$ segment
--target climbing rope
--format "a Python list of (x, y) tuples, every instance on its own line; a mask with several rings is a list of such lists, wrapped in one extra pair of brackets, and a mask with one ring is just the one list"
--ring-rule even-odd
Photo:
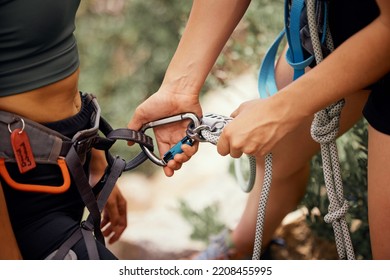
[[(329, 212), (324, 218), (326, 223), (332, 223), (334, 230), (337, 249), (340, 259), (354, 259), (354, 252), (345, 215), (348, 210), (348, 202), (344, 199), (343, 190), (343, 186), (336, 143), (335, 141), (338, 134), (340, 114), (344, 104), (344, 99), (326, 108), (315, 114), (311, 129), (312, 138), (320, 144), (323, 163), (323, 169), (325, 182), (328, 195), (330, 201)], [(272, 154), (268, 154), (265, 159), (265, 169), (257, 216), (256, 231), (252, 260), (259, 260), (261, 255), (262, 238), (266, 205), (267, 203), (271, 184), (272, 170)], [(314, 56), (318, 65), (323, 59), (322, 50), (318, 32), (319, 30), (316, 21), (316, 0), (306, 0), (309, 29), (312, 44), (314, 51)], [(267, 80), (264, 76), (270, 76), (272, 80), (273, 74), (264, 75), (264, 70), (268, 73), (272, 60), (266, 56), (264, 66), (262, 65), (260, 72), (263, 76), (259, 78), (259, 89), (264, 89), (264, 85), (268, 85), (272, 88), (276, 89), (273, 81)], [(328, 23), (323, 23), (326, 28), (325, 39), (327, 48), (331, 51), (334, 51), (333, 41), (329, 29)], [(275, 57), (277, 47), (281, 40), (282, 32), (279, 36), (270, 50), (271, 56)], [(301, 0), (293, 3), (287, 7), (297, 12), (296, 6), (303, 4)], [(294, 69), (294, 74), (301, 70), (300, 68)], [(291, 17), (289, 23), (290, 27), (297, 23), (291, 23)], [(260, 95), (264, 94), (264, 90), (259, 90)], [(295, 49), (297, 47), (292, 40)], [(274, 92), (267, 91), (272, 95)], [(299, 64), (295, 62), (294, 67)]]
[[(313, 139), (320, 144), (323, 164), (323, 169), (325, 184), (329, 199), (329, 212), (324, 219), (326, 223), (332, 223), (335, 236), (337, 251), (340, 259), (354, 259), (355, 257), (348, 226), (345, 217), (349, 206), (348, 201), (344, 200), (343, 189), (343, 184), (340, 170), (340, 166), (336, 142), (339, 127), (339, 123), (341, 111), (344, 105), (344, 100), (340, 100), (315, 114), (311, 129), (311, 134)], [(317, 65), (323, 60), (323, 56), (315, 17), (315, 0), (306, 0), (309, 29)], [(334, 48), (329, 29), (327, 28), (326, 42), (328, 47), (332, 52)]]
[[(253, 255), (253, 259), (257, 259), (260, 257), (263, 232), (265, 215), (265, 211), (269, 195), (271, 185), (272, 177), (272, 154), (270, 153), (265, 156), (265, 167), (263, 183), (257, 214), (256, 230)], [(244, 188), (252, 189), (254, 185), (256, 174), (256, 157), (249, 155), (247, 155), (249, 159), (250, 169), (250, 177), (249, 182), (241, 184)], [(215, 145), (217, 144), (220, 134), (214, 134), (208, 130), (204, 129), (199, 132), (205, 140)]]
[(261, 255), (262, 240), (264, 224), (266, 208), (270, 191), (272, 179), (272, 153), (270, 153), (265, 156), (265, 165), (263, 182), (258, 207), (256, 224), (256, 228), (254, 246), (252, 260), (259, 260)]
[[(203, 128), (199, 132), (200, 135), (205, 141), (216, 145), (224, 127), (232, 120), (232, 118), (220, 115), (214, 114), (206, 114), (201, 120), (201, 124), (199, 128)], [(244, 192), (250, 192), (253, 188), (255, 182), (256, 174), (256, 157), (249, 155), (244, 155), (247, 157), (249, 165), (249, 174), (246, 180), (243, 175), (244, 172), (241, 167), (241, 158), (235, 159), (235, 174), (239, 185)]]

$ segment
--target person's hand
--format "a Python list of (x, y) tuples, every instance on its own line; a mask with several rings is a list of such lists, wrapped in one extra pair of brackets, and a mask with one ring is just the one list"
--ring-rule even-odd
[(101, 222), (101, 226), (102, 230), (104, 236), (108, 238), (108, 243), (111, 244), (117, 241), (125, 230), (127, 226), (127, 203), (125, 199), (120, 191), (118, 186), (115, 185), (112, 192), (109, 197), (105, 206), (103, 213), (103, 217)]
[(270, 152), (275, 145), (288, 133), (298, 126), (299, 122), (302, 120), (298, 113), (297, 108), (293, 108), (279, 96), (276, 95), (270, 98), (248, 101), (240, 105), (231, 115), (234, 119), (225, 127), (221, 134), (217, 144), (218, 153), (224, 156), (230, 154), (231, 157), (238, 158), (243, 154), (258, 156), (263, 156)]
[[(143, 125), (151, 121), (153, 121), (178, 114), (191, 112), (200, 117), (202, 113), (197, 94), (169, 93), (160, 89), (159, 91), (154, 94), (136, 108), (135, 113), (128, 125), (128, 129), (140, 130)], [(184, 137), (189, 121), (181, 121), (170, 124), (160, 126), (153, 128), (156, 139), (158, 148), (160, 155), (164, 155), (167, 151)], [(196, 153), (199, 144), (195, 143), (192, 147), (188, 145), (183, 145), (182, 147), (183, 153), (175, 155), (174, 159), (169, 161), (164, 168), (165, 176), (172, 176), (175, 170), (180, 169), (183, 163), (187, 161)]]

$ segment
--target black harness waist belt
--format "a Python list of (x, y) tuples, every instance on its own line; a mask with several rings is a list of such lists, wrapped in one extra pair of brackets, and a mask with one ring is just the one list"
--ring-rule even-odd
[[(69, 240), (65, 241), (53, 258), (58, 259), (64, 258), (72, 246), (81, 238), (85, 239), (90, 259), (98, 259), (97, 250), (88, 246), (95, 243), (90, 241), (95, 238), (104, 244), (104, 238), (100, 229), (101, 212), (117, 180), (124, 171), (130, 170), (140, 165), (149, 157), (142, 151), (134, 158), (127, 162), (118, 156), (113, 157), (109, 150), (116, 141), (120, 139), (135, 142), (153, 151), (153, 140), (142, 132), (123, 128), (114, 130), (100, 114), (100, 108), (95, 97), (90, 94), (83, 93), (83, 98), (87, 99), (87, 105), (94, 107), (91, 116), (91, 128), (85, 129), (78, 132), (71, 138), (65, 136), (45, 126), (15, 114), (0, 110), (0, 176), (13, 188), (23, 191), (53, 193), (59, 193), (67, 191), (71, 183), (71, 177), (76, 185), (82, 199), (90, 214), (86, 220), (82, 222), (80, 228), (73, 233)], [(63, 178), (63, 184), (59, 186), (47, 186), (17, 183), (8, 173), (6, 163), (18, 163), (19, 172), (28, 174), (29, 170), (34, 169), (37, 164), (57, 164), (61, 170)], [(102, 179), (93, 187), (89, 184), (89, 180), (83, 168), (87, 154), (92, 148), (104, 150), (108, 164)], [(103, 137), (98, 133), (102, 131)]]

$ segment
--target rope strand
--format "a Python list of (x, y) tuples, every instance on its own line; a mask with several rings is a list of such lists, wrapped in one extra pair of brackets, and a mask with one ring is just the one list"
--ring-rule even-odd
[[(334, 231), (337, 250), (340, 259), (355, 259), (354, 252), (348, 226), (345, 217), (348, 210), (349, 204), (344, 198), (343, 189), (343, 185), (340, 168), (339, 158), (337, 149), (336, 140), (338, 134), (340, 115), (345, 102), (343, 99), (315, 114), (311, 129), (311, 134), (313, 139), (320, 144), (323, 164), (323, 170), (326, 188), (330, 202), (329, 207), (329, 212), (325, 217), (325, 222), (332, 223)], [(315, 17), (315, 0), (306, 0), (309, 28), (311, 40), (313, 46), (315, 58), (317, 64), (321, 63), (323, 59), (321, 45), (317, 30), (318, 30)], [(334, 50), (333, 41), (328, 27), (326, 35), (326, 43), (328, 48), (332, 51)]]

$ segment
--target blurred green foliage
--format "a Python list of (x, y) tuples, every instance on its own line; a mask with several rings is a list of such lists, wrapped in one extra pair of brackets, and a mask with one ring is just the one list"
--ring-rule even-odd
[(216, 203), (209, 205), (205, 207), (199, 211), (192, 208), (190, 206), (186, 201), (181, 200), (179, 203), (179, 209), (180, 213), (185, 220), (192, 226), (192, 232), (189, 237), (194, 240), (201, 241), (208, 243), (210, 236), (217, 234), (225, 227), (224, 223), (218, 218), (219, 211), (219, 207)]

